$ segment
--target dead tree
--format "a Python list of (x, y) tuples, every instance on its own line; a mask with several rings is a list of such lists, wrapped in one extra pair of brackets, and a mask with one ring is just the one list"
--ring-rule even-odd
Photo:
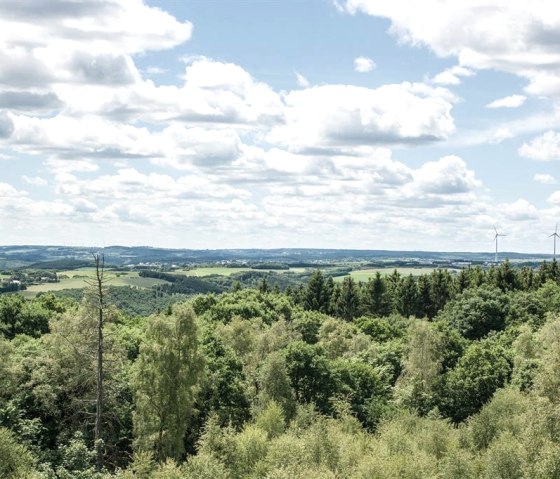
[(92, 281), (86, 281), (91, 289), (91, 296), (92, 307), (96, 310), (97, 321), (96, 326), (97, 338), (96, 351), (97, 349), (96, 366), (97, 373), (96, 380), (96, 398), (95, 402), (96, 406), (95, 416), (94, 437), (96, 453), (96, 464), (98, 471), (103, 468), (104, 451), (103, 442), (103, 416), (104, 394), (104, 364), (103, 354), (104, 350), (105, 296), (104, 259), (104, 254), (94, 254), (95, 276)]

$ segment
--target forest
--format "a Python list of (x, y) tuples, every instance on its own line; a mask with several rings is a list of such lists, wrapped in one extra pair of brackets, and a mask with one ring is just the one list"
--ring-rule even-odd
[(149, 316), (117, 308), (101, 282), (87, 285), (81, 299), (45, 293), (29, 300), (18, 294), (0, 294), (0, 478), (90, 479), (399, 478), (560, 478), (560, 269), (555, 261), (542, 263), (539, 269), (515, 268), (507, 261), (491, 268), (469, 267), (454, 275), (442, 268), (414, 278), (394, 272), (357, 283), (350, 276), (338, 283), (317, 269), (305, 285), (270, 285), (264, 277), (254, 288), (235, 283), (225, 292), (208, 292), (173, 303), (158, 302)]

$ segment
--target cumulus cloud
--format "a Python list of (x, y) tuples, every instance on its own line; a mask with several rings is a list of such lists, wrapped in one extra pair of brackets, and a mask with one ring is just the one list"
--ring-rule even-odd
[(461, 77), (470, 77), (475, 75), (475, 72), (473, 70), (457, 65), (440, 72), (432, 80), (432, 82), (437, 84), (444, 85), (458, 85), (462, 83)]
[(11, 90), (0, 91), (0, 108), (2, 108), (19, 111), (24, 111), (30, 113), (38, 113), (56, 110), (64, 106), (57, 95), (52, 92)]
[(560, 191), (555, 191), (548, 197), (547, 201), (552, 204), (555, 205), (560, 205)]
[(326, 85), (288, 93), (285, 98), (286, 107), (286, 123), (272, 129), (267, 138), (271, 143), (283, 144), (299, 150), (348, 145), (374, 145), (431, 142), (447, 138), (456, 129), (451, 114), (453, 97), (446, 89), (433, 88), (423, 84), (402, 83), (383, 86), (375, 89), (346, 85)]
[[(371, 88), (342, 85), (311, 86), (303, 75), (294, 71), (298, 89), (279, 92), (240, 65), (199, 56), (183, 58), (181, 75), (176, 75), (170, 84), (160, 84), (176, 72), (146, 65), (163, 63), (144, 53), (177, 47), (190, 38), (193, 26), (139, 0), (50, 1), (24, 0), (0, 5), (0, 143), (7, 167), (29, 161), (34, 171), (20, 177), (28, 191), (0, 182), (0, 209), (6, 241), (19, 242), (28, 237), (40, 241), (67, 230), (68, 242), (91, 241), (91, 222), (113, 242), (135, 243), (158, 227), (160, 245), (204, 247), (233, 246), (301, 246), (301, 238), (311, 238), (311, 246), (339, 246), (354, 237), (355, 245), (398, 248), (393, 231), (410, 241), (419, 229), (430, 242), (457, 235), (459, 223), (473, 229), (491, 226), (493, 218), (531, 210), (520, 200), (497, 212), (485, 202), (483, 185), (467, 162), (454, 155), (411, 165), (404, 160), (414, 157), (407, 147), (392, 152), (388, 147), (416, 146), (446, 140), (456, 131), (452, 110), (457, 99), (444, 85), (457, 85), (483, 64), (463, 61), (462, 51), (441, 54), (458, 56), (460, 63), (421, 83), (400, 83)], [(500, 141), (519, 131), (512, 125), (495, 125), (484, 141)], [(370, 71), (376, 66), (371, 58), (356, 58), (356, 71)], [(553, 84), (553, 76), (540, 78), (541, 85)], [(22, 224), (22, 217), (34, 220)]]
[(487, 141), (492, 144), (499, 144), (505, 140), (513, 138), (515, 136), (513, 132), (510, 128), (506, 127), (499, 127), (491, 131)]
[(536, 207), (524, 199), (519, 199), (512, 203), (507, 203), (500, 205), (500, 209), (505, 217), (509, 220), (516, 221), (523, 221), (530, 220), (538, 218), (538, 213)]
[(147, 6), (142, 0), (104, 0), (82, 1), (56, 0), (38, 4), (36, 0), (21, 0), (17, 2), (1, 3), (0, 8), (0, 16), (3, 25), (0, 29), (0, 40), (9, 39), (11, 44), (15, 40), (32, 48), (45, 43), (47, 48), (54, 48), (90, 45), (92, 51), (110, 52), (120, 50), (132, 53), (171, 48), (189, 39), (192, 33), (192, 24), (188, 22), (181, 22), (163, 10)]
[(160, 158), (154, 159), (154, 163), (180, 169), (188, 169), (193, 165), (212, 168), (222, 165), (229, 165), (239, 158), (242, 153), (243, 145), (237, 133), (233, 130), (212, 130), (200, 128), (187, 128), (177, 125), (172, 125), (164, 130), (160, 136), (162, 144), (168, 147)]
[(480, 181), (476, 179), (474, 171), (468, 169), (466, 163), (460, 158), (456, 156), (446, 156), (435, 162), (428, 162), (421, 166), (414, 174), (415, 182), (419, 190), (426, 193), (445, 194), (449, 194), (466, 193), (473, 189), (481, 186)]
[(14, 124), (11, 116), (4, 112), (0, 110), (0, 139), (9, 138), (12, 134), (14, 130)]
[(264, 126), (282, 121), (284, 108), (280, 95), (265, 83), (257, 81), (246, 71), (238, 65), (215, 61), (201, 56), (188, 60), (183, 77), (184, 83), (180, 85), (165, 85), (159, 86), (150, 81), (138, 81), (132, 87), (124, 85), (108, 88), (98, 84), (58, 88), (57, 92), (63, 101), (70, 106), (66, 109), (73, 114), (89, 114), (101, 116), (114, 121), (125, 122), (139, 121), (160, 122), (180, 121), (185, 123), (251, 125)]
[(535, 174), (533, 178), (536, 182), (543, 184), (556, 184), (557, 181), (556, 178), (549, 174)]
[(307, 88), (311, 85), (310, 84), (307, 78), (301, 74), (297, 72), (295, 72), (297, 82), (298, 86), (305, 88)]
[(127, 199), (144, 200), (149, 203), (168, 202), (179, 199), (200, 198), (246, 198), (251, 196), (248, 191), (233, 188), (225, 184), (213, 184), (209, 178), (195, 175), (191, 175), (174, 178), (169, 175), (151, 172), (147, 174), (139, 171), (134, 168), (119, 169), (115, 175), (102, 175), (92, 180), (86, 180), (67, 173), (61, 173), (56, 176), (57, 188), (57, 193), (90, 199)]
[(524, 95), (513, 95), (495, 100), (491, 102), (486, 105), (487, 108), (517, 108), (521, 106), (525, 102), (526, 98)]
[(354, 69), (356, 72), (365, 73), (373, 71), (376, 67), (375, 62), (370, 58), (361, 56), (354, 59)]
[(504, 0), (477, 0), (460, 3), (450, 0), (429, 0), (421, 3), (410, 0), (397, 0), (390, 2), (381, 2), (374, 0), (348, 0), (342, 5), (346, 11), (354, 14), (358, 12), (386, 18), (392, 22), (390, 30), (400, 41), (416, 46), (426, 46), (442, 57), (457, 57), (461, 66), (476, 69), (494, 69), (516, 74), (529, 80), (527, 91), (532, 94), (560, 94), (560, 38), (557, 33), (560, 29), (560, 11), (554, 3), (546, 0), (539, 0), (535, 3), (515, 2)]
[(24, 181), (29, 184), (35, 186), (45, 186), (49, 183), (43, 178), (38, 176), (30, 177), (26, 175), (22, 176), (23, 181)]
[(0, 182), (0, 199), (4, 199), (9, 198), (7, 199), (21, 197), (26, 195), (26, 193), (21, 191), (16, 190), (13, 186), (9, 184), (4, 182)]
[(560, 160), (560, 133), (552, 131), (548, 131), (542, 135), (535, 138), (528, 143), (525, 143), (519, 148), (518, 153), (522, 156), (533, 160), (542, 161), (551, 161)]
[(106, 85), (127, 84), (139, 78), (130, 56), (148, 51), (172, 48), (188, 40), (192, 32), (192, 23), (181, 22), (162, 10), (145, 5), (142, 0), (95, 0), (91, 2), (60, 0), (39, 3), (33, 0), (22, 0), (17, 2), (5, 2), (0, 5), (0, 63), (4, 66), (0, 71), (0, 84), (8, 88), (37, 87), (45, 89), (48, 85), (82, 82)]

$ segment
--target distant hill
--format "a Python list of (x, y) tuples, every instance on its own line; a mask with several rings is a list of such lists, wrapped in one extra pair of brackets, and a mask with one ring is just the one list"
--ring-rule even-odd
[[(171, 249), (148, 247), (109, 246), (104, 248), (57, 246), (35, 246), (18, 245), (14, 246), (0, 246), (0, 268), (6, 268), (22, 266), (53, 269), (65, 268), (69, 269), (91, 264), (92, 254), (103, 251), (107, 265), (123, 266), (128, 265), (179, 264), (192, 264), (241, 262), (256, 263), (275, 263), (291, 265), (304, 264), (310, 266), (332, 262), (400, 260), (409, 261), (453, 261), (480, 262), (493, 261), (495, 253), (407, 251), (336, 249), (281, 248), (277, 249), (219, 249), (211, 250)], [(513, 261), (537, 261), (550, 260), (552, 255), (502, 252), (499, 259), (508, 258)]]

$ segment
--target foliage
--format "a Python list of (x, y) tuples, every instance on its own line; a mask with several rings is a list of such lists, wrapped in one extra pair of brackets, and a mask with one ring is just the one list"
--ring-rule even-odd
[[(129, 301), (124, 312), (113, 311), (106, 332), (106, 432), (103, 438), (106, 470), (98, 472), (93, 468), (95, 445), (91, 434), (95, 377), (95, 323), (91, 307), (47, 294), (31, 300), (16, 296), (0, 296), (0, 467), (11, 467), (7, 477), (82, 478), (313, 478), (427, 478), (560, 477), (560, 290), (558, 268), (553, 262), (536, 271), (505, 264), (489, 269), (467, 268), (455, 275), (441, 269), (423, 276), (377, 275), (364, 284), (349, 278), (337, 283), (319, 270), (311, 274), (307, 285), (280, 292), (264, 271), (249, 272), (255, 288), (239, 287), (230, 292), (201, 294), (172, 305), (177, 297), (165, 304), (149, 295), (128, 291)], [(157, 314), (145, 318), (148, 310)]]
[(155, 316), (148, 323), (145, 342), (140, 346), (140, 353), (135, 365), (132, 382), (135, 398), (134, 428), (138, 450), (154, 450), (160, 460), (170, 457), (178, 459), (182, 456), (184, 449), (183, 439), (189, 425), (189, 419), (193, 414), (194, 392), (202, 366), (202, 358), (198, 351), (198, 340), (195, 314), (189, 305), (178, 305), (173, 308), (171, 316)]
[(13, 434), (6, 428), (0, 427), (0, 479), (22, 479), (34, 477), (34, 460), (30, 453), (26, 448), (19, 444)]

